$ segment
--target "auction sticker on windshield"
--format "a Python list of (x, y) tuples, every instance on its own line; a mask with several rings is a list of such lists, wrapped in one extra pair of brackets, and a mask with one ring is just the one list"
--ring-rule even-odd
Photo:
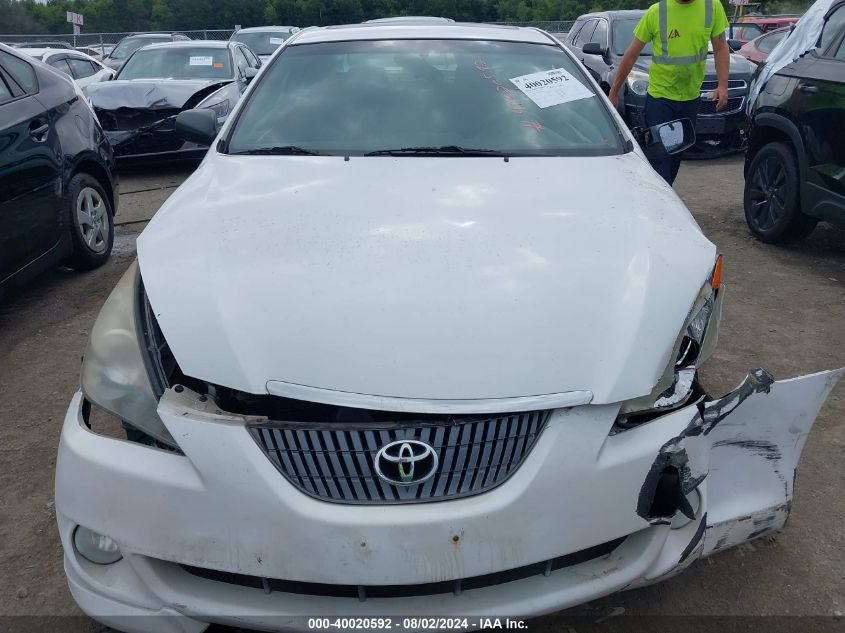
[(270, 43), (276, 45), (280, 45), (284, 43), (284, 39), (282, 38), (276, 38), (272, 37), (268, 39)]
[(559, 68), (516, 77), (509, 80), (541, 109), (577, 100), (592, 97), (593, 93), (565, 69)]
[(189, 65), (194, 66), (212, 66), (213, 60), (213, 56), (191, 56), (189, 61)]

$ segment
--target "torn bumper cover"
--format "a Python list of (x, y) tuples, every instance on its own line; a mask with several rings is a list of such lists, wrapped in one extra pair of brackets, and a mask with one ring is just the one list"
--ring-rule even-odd
[[(94, 434), (85, 426), (81, 393), (73, 399), (64, 424), (56, 473), (56, 507), (71, 592), (84, 611), (109, 625), (138, 631), (201, 630), (210, 622), (269, 629), (305, 627), (292, 616), (488, 615), (533, 616), (551, 612), (624, 589), (654, 582), (680, 571), (695, 559), (782, 528), (789, 511), (795, 469), (805, 440), (822, 404), (845, 369), (776, 382), (763, 370), (754, 370), (736, 390), (721, 399), (686, 406), (634, 428), (614, 432), (619, 405), (587, 405), (554, 411), (527, 458), (503, 484), (483, 494), (441, 502), (376, 506), (331, 504), (305, 495), (281, 476), (247, 431), (245, 418), (222, 413), (192, 392), (167, 390), (159, 405), (160, 417), (184, 453), (172, 453)], [(94, 565), (80, 556), (71, 543), (78, 524), (113, 538), (124, 557), (111, 565)]]

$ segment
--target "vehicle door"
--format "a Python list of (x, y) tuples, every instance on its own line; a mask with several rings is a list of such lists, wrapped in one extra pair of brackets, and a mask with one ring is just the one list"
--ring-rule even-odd
[(603, 52), (599, 54), (590, 54), (584, 53), (582, 43), (581, 50), (581, 61), (596, 81), (600, 83), (609, 69), (609, 65), (606, 60), (607, 58), (609, 42), (608, 33), (608, 23), (606, 19), (601, 18), (596, 21), (596, 25), (591, 36), (584, 44), (589, 43), (597, 44)]
[(845, 2), (837, 7), (829, 14), (820, 38), (819, 45), (814, 54), (805, 56), (810, 62), (800, 73), (797, 86), (793, 94), (793, 111), (797, 116), (803, 135), (810, 173), (810, 181), (840, 195), (845, 195), (845, 103)]
[(60, 236), (60, 214), (62, 207), (62, 182), (61, 147), (51, 114), (36, 98), (40, 87), (33, 66), (6, 51), (0, 49), (0, 75), (2, 82), (0, 89), (0, 279), (5, 279), (55, 246)]

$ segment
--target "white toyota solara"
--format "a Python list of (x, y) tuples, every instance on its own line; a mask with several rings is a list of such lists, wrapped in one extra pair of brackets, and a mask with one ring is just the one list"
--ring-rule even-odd
[(84, 356), (80, 390), (72, 399), (62, 431), (56, 474), (56, 508), (70, 589), (83, 611), (117, 628), (138, 631), (201, 631), (211, 622), (265, 629), (308, 627), (299, 616), (533, 616), (671, 576), (698, 558), (780, 529), (789, 513), (795, 466), (817, 413), (842, 370), (776, 382), (764, 369), (751, 370), (736, 390), (719, 399), (708, 396), (698, 384), (696, 370), (715, 346), (722, 301), (721, 260), (672, 189), (661, 180), (595, 83), (557, 40), (535, 29), (453, 24), (387, 24), (301, 30), (276, 51), (218, 134), (211, 110), (181, 113), (175, 127), (187, 138), (214, 143), (199, 168), (162, 207), (138, 240), (138, 257), (103, 306)]

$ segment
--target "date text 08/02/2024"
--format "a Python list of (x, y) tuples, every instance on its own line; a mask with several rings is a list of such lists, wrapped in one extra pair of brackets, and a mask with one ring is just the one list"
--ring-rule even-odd
[(413, 617), (399, 619), (390, 617), (358, 618), (341, 618), (309, 618), (307, 625), (309, 630), (388, 630), (392, 629), (409, 631), (430, 630), (502, 629), (510, 629), (519, 630), (528, 628), (527, 622), (521, 619), (486, 617), (475, 618)]

